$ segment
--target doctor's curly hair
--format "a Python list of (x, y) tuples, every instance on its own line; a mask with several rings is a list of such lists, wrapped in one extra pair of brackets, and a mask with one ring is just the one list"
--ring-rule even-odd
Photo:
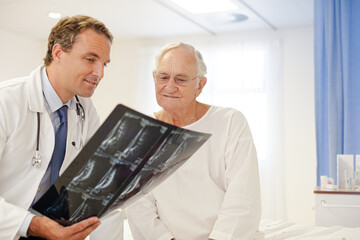
[(108, 29), (103, 23), (98, 20), (88, 16), (80, 15), (69, 17), (65, 17), (59, 20), (59, 21), (52, 29), (49, 35), (48, 40), (48, 47), (46, 55), (44, 59), (44, 63), (47, 67), (51, 63), (53, 59), (52, 54), (52, 49), (55, 44), (60, 44), (62, 48), (65, 52), (69, 52), (73, 45), (76, 40), (77, 35), (81, 33), (88, 28), (92, 29), (98, 33), (106, 36), (110, 43), (114, 40), (112, 35)]

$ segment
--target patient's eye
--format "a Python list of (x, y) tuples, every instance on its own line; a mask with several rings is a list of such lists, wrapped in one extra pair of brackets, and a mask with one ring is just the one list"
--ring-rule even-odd
[(155, 75), (155, 78), (158, 83), (163, 83), (161, 84), (168, 82), (170, 78), (170, 77), (169, 75), (161, 74), (157, 74), (159, 75)]
[(174, 79), (178, 82), (183, 83), (183, 82), (187, 82), (189, 80), (186, 79), (178, 78)]

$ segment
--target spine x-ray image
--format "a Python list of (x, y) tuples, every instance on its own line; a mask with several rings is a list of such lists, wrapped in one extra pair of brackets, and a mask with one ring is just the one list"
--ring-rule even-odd
[(64, 225), (70, 225), (92, 216), (100, 217), (114, 209), (126, 207), (139, 198), (142, 192), (148, 192), (160, 183), (183, 164), (211, 135), (195, 132), (170, 125), (144, 115), (122, 105), (118, 105), (84, 148), (51, 188), (32, 207), (33, 212), (45, 215)]

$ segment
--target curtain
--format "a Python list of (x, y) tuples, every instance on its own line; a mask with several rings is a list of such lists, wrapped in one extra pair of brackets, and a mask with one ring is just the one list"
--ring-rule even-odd
[(360, 1), (354, 0), (315, 0), (314, 17), (315, 42), (314, 46), (315, 50), (315, 106), (316, 128), (317, 158), (317, 185), (320, 185), (320, 176), (325, 175), (332, 177), (336, 182), (337, 172), (336, 154), (355, 154), (360, 153), (360, 39)]
[(212, 48), (204, 48), (199, 50), (204, 53), (204, 58), (207, 63), (209, 71), (208, 76), (208, 82), (199, 98), (199, 101), (220, 106), (232, 107), (239, 110), (244, 114), (248, 121), (251, 129), (258, 155), (261, 188), (262, 208), (262, 219), (285, 219), (284, 198), (284, 172), (283, 143), (283, 104), (282, 93), (283, 89), (282, 78), (282, 61), (281, 42), (278, 40), (259, 40), (255, 41), (228, 42), (216, 45)]
[[(220, 106), (236, 108), (244, 114), (248, 121), (251, 129), (258, 154), (261, 185), (262, 209), (262, 218), (275, 219), (285, 219), (284, 203), (283, 142), (283, 128), (282, 73), (281, 42), (277, 40), (240, 41), (232, 40), (220, 41), (209, 43), (192, 43), (200, 51), (208, 68), (207, 83), (198, 99), (201, 102)], [(156, 103), (153, 82), (151, 74), (154, 63), (154, 56), (163, 45), (152, 45), (138, 50), (138, 56), (140, 60), (139, 80), (135, 99), (139, 99), (135, 107), (146, 113), (150, 113), (159, 109)]]

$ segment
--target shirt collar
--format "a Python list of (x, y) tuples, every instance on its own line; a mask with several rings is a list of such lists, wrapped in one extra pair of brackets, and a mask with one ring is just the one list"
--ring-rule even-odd
[(44, 97), (46, 101), (47, 102), (51, 112), (55, 112), (56, 111), (64, 105), (66, 105), (71, 109), (75, 109), (76, 105), (73, 99), (70, 99), (67, 103), (63, 104), (60, 98), (52, 86), (48, 78), (46, 71), (46, 67), (44, 67), (41, 72), (41, 75), (43, 90)]

